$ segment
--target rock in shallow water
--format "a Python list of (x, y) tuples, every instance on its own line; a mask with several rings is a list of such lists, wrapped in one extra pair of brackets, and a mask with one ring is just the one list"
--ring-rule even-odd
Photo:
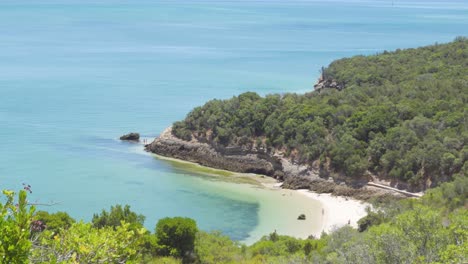
[(135, 141), (139, 141), (140, 136), (139, 133), (132, 133), (134, 132), (127, 134), (120, 137), (120, 140)]

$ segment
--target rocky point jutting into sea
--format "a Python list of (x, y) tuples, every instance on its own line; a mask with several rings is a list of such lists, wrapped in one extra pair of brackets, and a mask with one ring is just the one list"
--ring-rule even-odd
[(214, 99), (199, 107), (194, 108), (184, 120), (176, 122), (157, 139), (146, 147), (147, 151), (161, 155), (194, 162), (210, 167), (234, 171), (267, 175), (282, 181), (284, 188), (310, 190), (364, 199), (388, 193), (410, 196), (420, 196), (419, 192), (435, 187), (451, 179), (463, 171), (466, 154), (463, 137), (466, 125), (462, 108), (466, 103), (461, 95), (466, 93), (466, 59), (461, 55), (466, 54), (467, 38), (460, 37), (449, 43), (396, 51), (370, 56), (358, 56), (336, 60), (326, 68), (322, 68), (322, 75), (314, 87), (315, 91), (303, 94), (274, 94), (263, 97), (253, 92), (247, 92), (229, 99), (221, 100)]
[(320, 193), (331, 193), (335, 195), (350, 196), (359, 199), (365, 200), (371, 197), (386, 195), (390, 194), (400, 196), (401, 194), (392, 190), (387, 190), (366, 185), (368, 182), (367, 177), (362, 177), (358, 180), (348, 181), (344, 178), (331, 178), (329, 172), (314, 166), (309, 166), (297, 163), (288, 158), (283, 157), (280, 152), (269, 153), (265, 150), (261, 149), (256, 149), (250, 150), (236, 146), (230, 147), (214, 146), (206, 142), (202, 142), (194, 138), (190, 141), (186, 141), (175, 137), (172, 133), (172, 126), (162, 132), (154, 141), (145, 146), (146, 151), (159, 155), (197, 163), (209, 167), (244, 173), (253, 173), (266, 175), (277, 179), (283, 182), (282, 187), (292, 189), (308, 189)]

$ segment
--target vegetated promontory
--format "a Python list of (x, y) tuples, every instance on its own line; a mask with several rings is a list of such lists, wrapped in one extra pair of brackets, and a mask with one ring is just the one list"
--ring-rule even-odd
[(301, 95), (292, 93), (267, 95), (262, 97), (250, 91), (227, 100), (212, 100), (192, 110), (183, 121), (175, 122), (167, 135), (147, 146), (147, 150), (163, 155), (194, 161), (204, 165), (237, 171), (262, 173), (284, 180), (286, 185), (292, 188), (303, 188), (333, 179), (335, 183), (344, 182), (355, 187), (374, 179), (386, 180), (393, 186), (413, 191), (424, 190), (450, 180), (457, 174), (466, 175), (468, 154), (468, 38), (459, 37), (450, 43), (433, 45), (414, 49), (398, 50), (370, 56), (358, 56), (337, 60), (324, 69), (315, 91)]

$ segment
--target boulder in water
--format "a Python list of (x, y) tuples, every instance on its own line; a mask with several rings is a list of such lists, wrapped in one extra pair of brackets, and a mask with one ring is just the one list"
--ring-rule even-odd
[(120, 140), (133, 141), (139, 141), (140, 136), (139, 133), (132, 133), (134, 132), (127, 134), (120, 137)]

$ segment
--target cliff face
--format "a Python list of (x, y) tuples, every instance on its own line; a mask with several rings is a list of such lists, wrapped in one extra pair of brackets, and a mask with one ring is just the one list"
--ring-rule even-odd
[(157, 138), (151, 143), (146, 146), (147, 151), (160, 155), (198, 163), (205, 166), (232, 171), (244, 173), (255, 173), (270, 176), (277, 178), (282, 177), (282, 166), (280, 160), (261, 152), (246, 151), (240, 148), (216, 148), (206, 143), (200, 142), (194, 139), (190, 141), (185, 141), (173, 136), (171, 132), (171, 128), (168, 128)]

